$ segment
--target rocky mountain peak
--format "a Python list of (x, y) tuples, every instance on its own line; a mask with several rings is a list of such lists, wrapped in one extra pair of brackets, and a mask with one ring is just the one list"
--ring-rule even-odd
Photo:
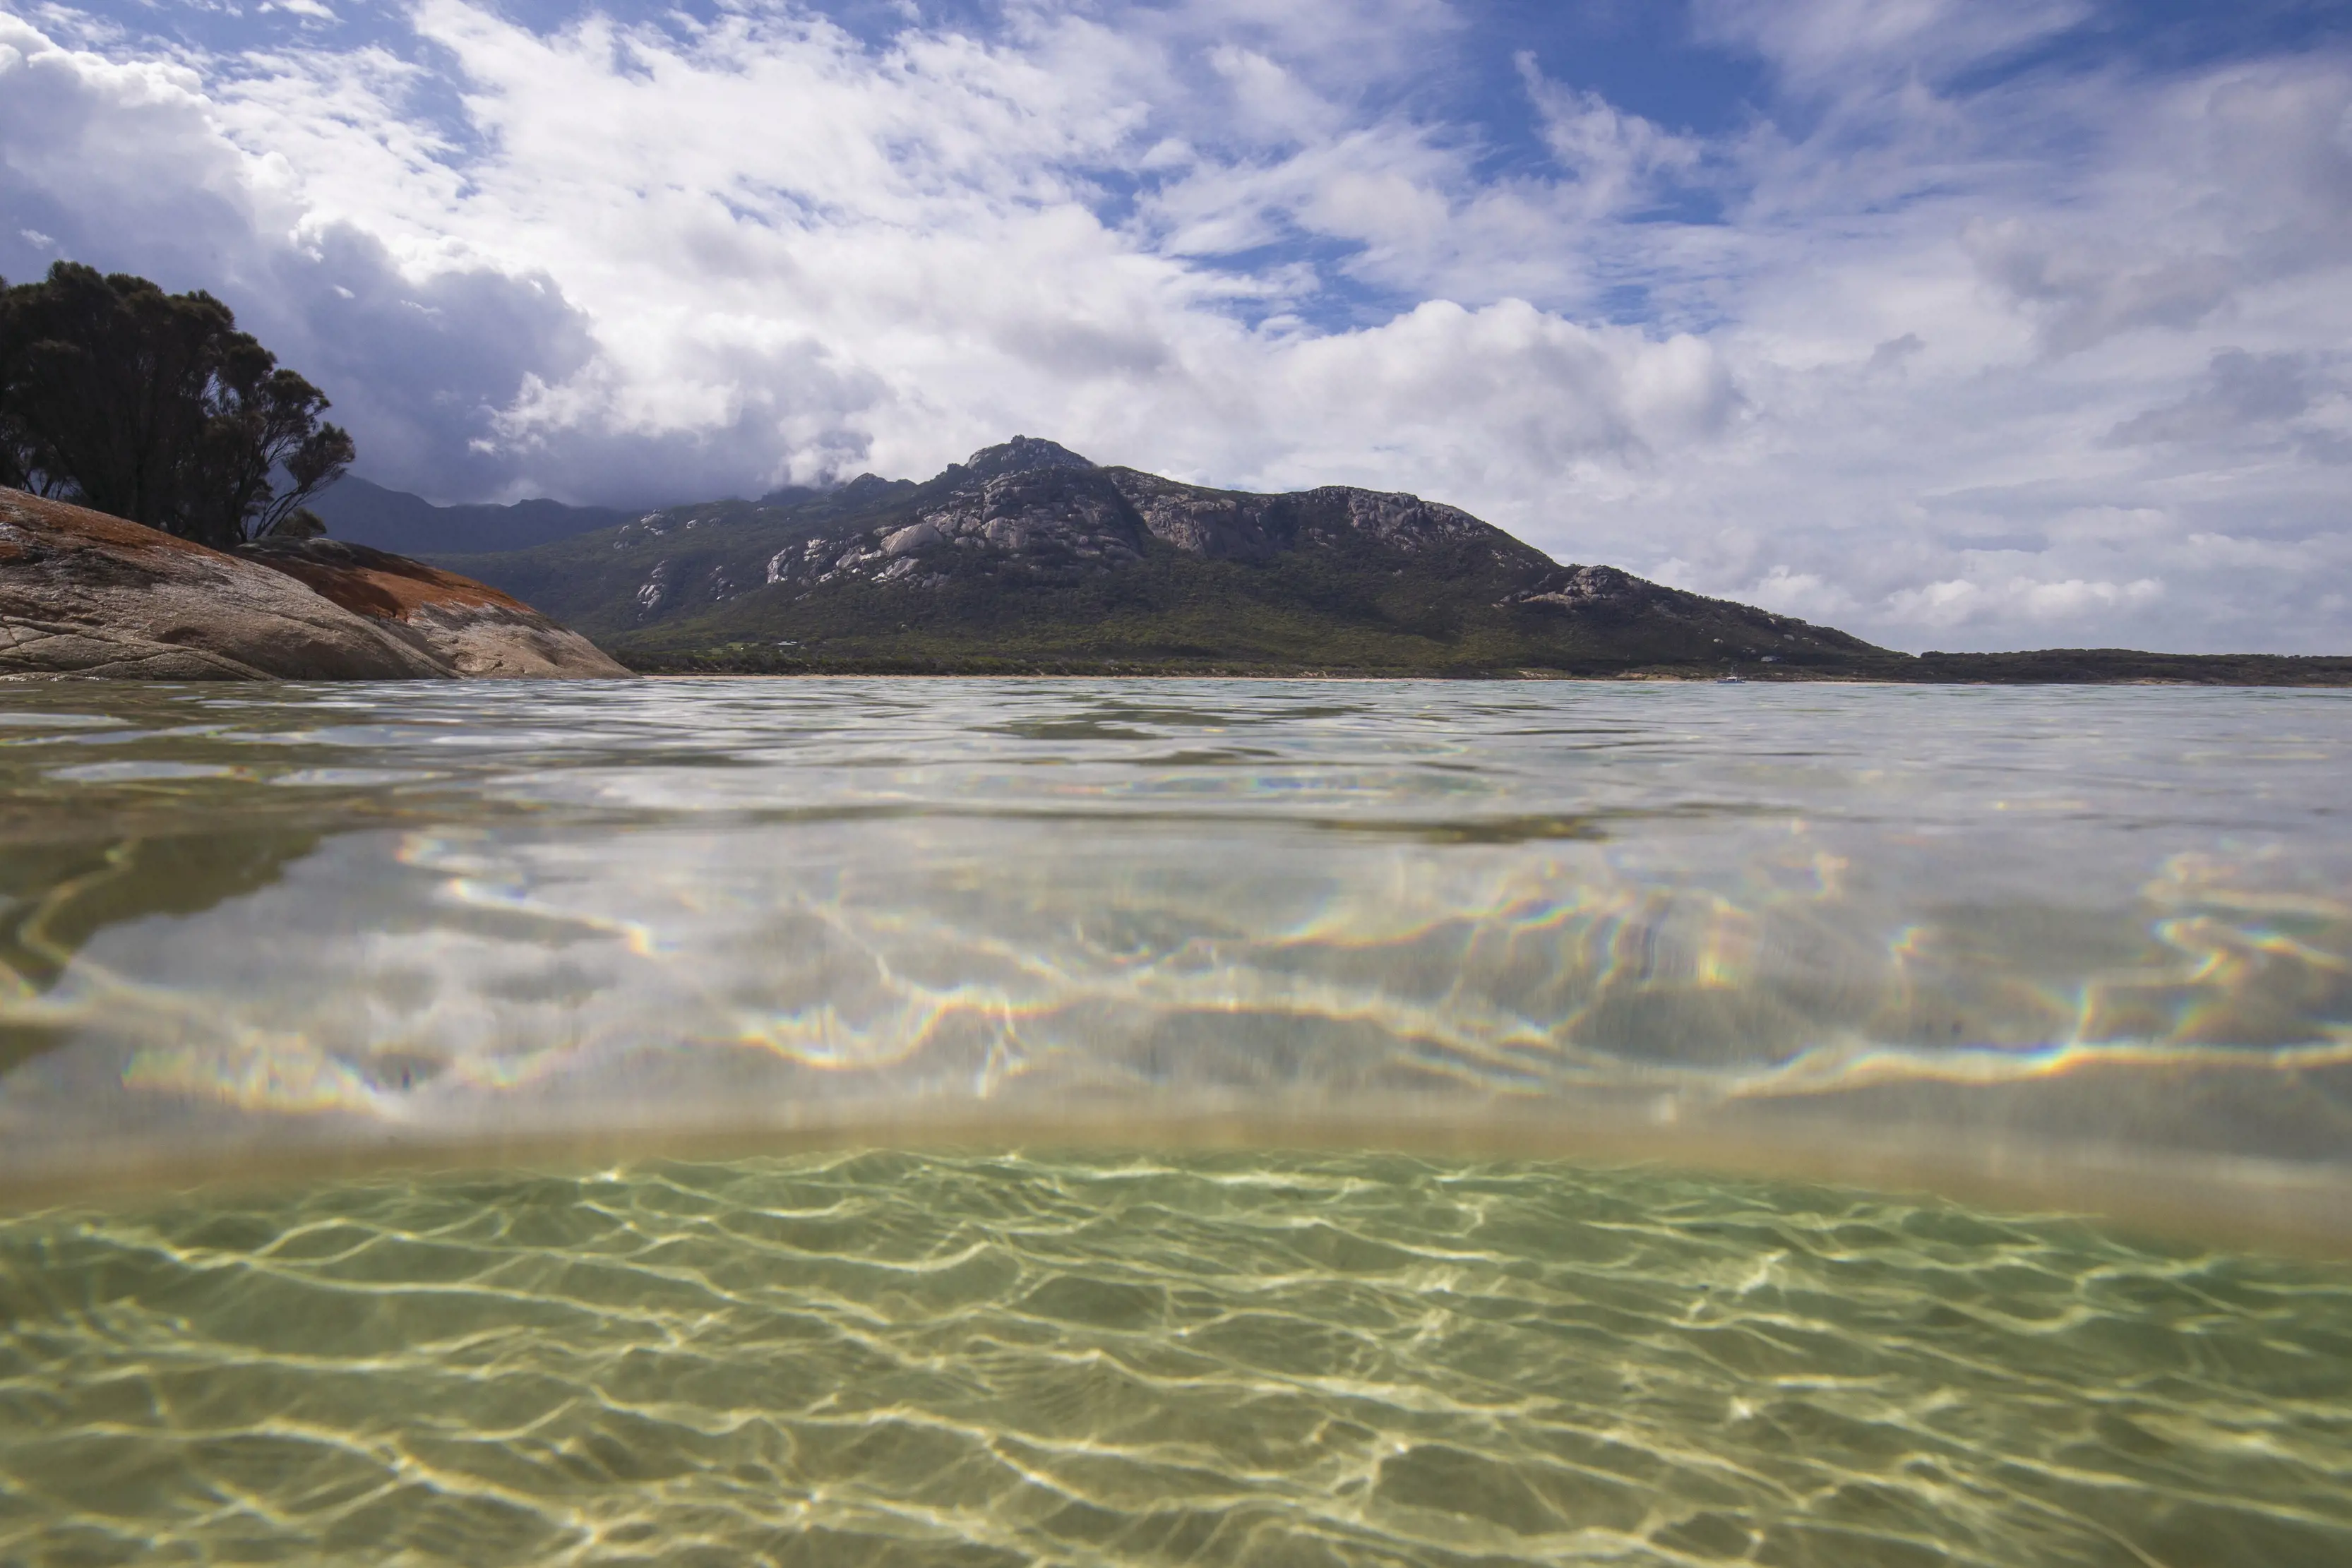
[(871, 472), (864, 472), (837, 487), (832, 494), (836, 502), (859, 503), (869, 501), (887, 494), (894, 487), (895, 483)]
[(1857, 670), (1888, 655), (1835, 632), (1643, 581), (1611, 567), (1566, 564), (1461, 509), (1408, 494), (1330, 486), (1277, 495), (1209, 488), (1122, 466), (1100, 466), (1052, 441), (1016, 435), (920, 484), (861, 476), (826, 495), (776, 507), (727, 502), (672, 509), (550, 554), (518, 553), (516, 589), (638, 649), (664, 648), (752, 670), (871, 659), (930, 669), (941, 659), (1026, 669), (1074, 657), (1117, 665), (1609, 673), (1642, 668), (1717, 673), (1736, 667)]
[(1051, 468), (1091, 469), (1096, 466), (1091, 461), (1052, 441), (1016, 434), (1011, 441), (975, 451), (963, 465), (973, 477), (983, 480), (1008, 474)]

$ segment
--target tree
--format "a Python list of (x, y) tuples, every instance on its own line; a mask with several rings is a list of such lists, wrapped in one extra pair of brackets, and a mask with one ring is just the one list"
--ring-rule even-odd
[(236, 325), (228, 308), (205, 292), (169, 295), (147, 279), (61, 261), (38, 283), (0, 287), (0, 483), (78, 503), (221, 549), (262, 537), (320, 531), (304, 502), (343, 473), (355, 453), (348, 433), (320, 419), (330, 402)]

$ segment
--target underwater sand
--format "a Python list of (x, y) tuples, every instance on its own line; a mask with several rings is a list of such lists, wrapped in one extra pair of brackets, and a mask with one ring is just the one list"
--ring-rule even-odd
[(1933, 1200), (1655, 1172), (1345, 1155), (1043, 1157), (856, 1153), (545, 1176), (416, 1176), (26, 1216), (0, 1228), (0, 1560), (13, 1563), (1409, 1563), (2334, 1565), (2352, 1561), (2352, 1270), (2126, 1241), (2069, 1218), (1998, 1218)]

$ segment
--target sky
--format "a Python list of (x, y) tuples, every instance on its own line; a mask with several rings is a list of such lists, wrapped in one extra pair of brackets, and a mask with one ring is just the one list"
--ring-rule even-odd
[(436, 498), (656, 505), (879, 474), (919, 478), (1016, 432), (1185, 480), (1264, 491), (1344, 482), (1463, 505), (1567, 561), (1601, 561), (1916, 650), (2119, 645), (2180, 651), (2352, 652), (2352, 0), (895, 0), (593, 7), (560, 0), (113, 0), (82, 6), (0, 0), (0, 277), (28, 280), (61, 256), (211, 293), (332, 399), (367, 478)]

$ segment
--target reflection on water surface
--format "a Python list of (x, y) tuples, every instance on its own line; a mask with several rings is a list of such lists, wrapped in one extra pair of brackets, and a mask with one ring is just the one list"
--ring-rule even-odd
[(48, 1181), (131, 1160), (682, 1129), (1144, 1124), (1237, 1114), (1320, 1128), (1416, 1123), (1457, 1142), (1509, 1126), (1511, 1146), (1707, 1152), (1886, 1180), (1889, 1159), (1917, 1156), (1918, 1176), (2088, 1183), (2041, 1197), (2102, 1204), (2191, 1170), (2179, 1201), (2231, 1183), (2269, 1229), (2322, 1223), (2352, 1138), (2352, 855), (2340, 785), (2352, 765), (2352, 704), (2336, 693), (1391, 684), (694, 681), (530, 687), (16, 688), (0, 736), (7, 1079), (0, 1082), (0, 1176)]
[[(0, 713), (0, 1562), (1201, 1563), (2332, 1563), (2352, 1560), (2352, 1298), (2340, 1263), (2256, 1260), (2352, 1254), (2352, 704), (2337, 693), (1394, 684), (719, 681), (520, 687), (9, 688)], [(1014, 1145), (1115, 1151), (1053, 1159), (939, 1154)], [(1992, 1215), (2095, 1209), (2120, 1228)]]

